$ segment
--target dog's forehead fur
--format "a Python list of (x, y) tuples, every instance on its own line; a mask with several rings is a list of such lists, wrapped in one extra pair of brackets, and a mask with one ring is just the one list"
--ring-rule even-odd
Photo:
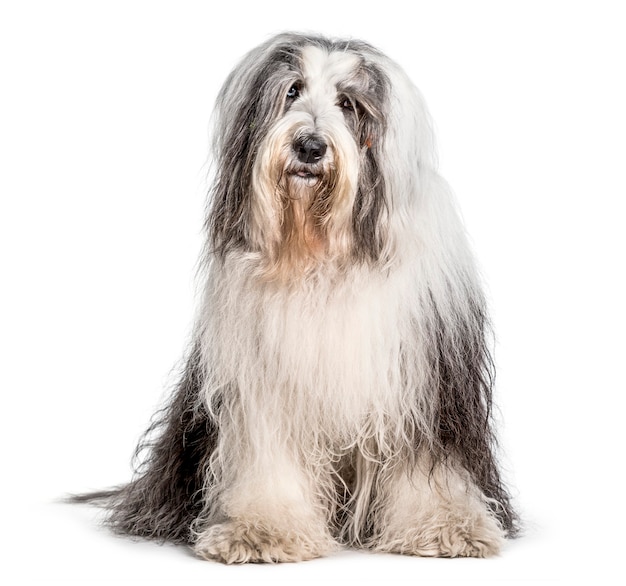
[(360, 64), (360, 60), (354, 53), (332, 51), (330, 52), (315, 46), (307, 46), (303, 48), (301, 56), (302, 70), (305, 84), (309, 91), (336, 88), (343, 80), (348, 79)]
[(342, 101), (360, 96), (361, 100), (371, 102), (371, 97), (366, 97), (367, 90), (360, 86), (368, 85), (356, 81), (360, 78), (361, 60), (356, 54), (343, 52), (331, 51), (315, 46), (305, 46), (302, 51), (299, 61), (299, 98), (287, 108), (295, 117), (297, 112), (301, 116), (307, 117), (311, 131), (322, 131), (329, 126), (345, 124)]
[(313, 45), (307, 45), (302, 50), (300, 60), (300, 66), (302, 78), (302, 98), (297, 106), (301, 109), (308, 109), (314, 113), (326, 111), (334, 107), (340, 107), (343, 98), (356, 99), (365, 106), (368, 111), (380, 110), (385, 82), (382, 75), (373, 64), (367, 64), (362, 56), (349, 51), (330, 50)]

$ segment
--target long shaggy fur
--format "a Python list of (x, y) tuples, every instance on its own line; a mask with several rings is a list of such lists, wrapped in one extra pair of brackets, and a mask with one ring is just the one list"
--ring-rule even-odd
[(121, 533), (191, 544), (199, 556), (228, 562), (301, 560), (322, 555), (343, 544), (416, 555), (481, 556), (496, 554), (504, 537), (517, 532), (517, 518), (497, 467), (492, 419), (493, 366), (488, 347), (489, 325), (477, 272), (448, 187), (436, 172), (431, 124), (420, 94), (396, 64), (366, 43), (283, 33), (249, 53), (229, 76), (217, 100), (214, 130), (214, 177), (206, 221), (207, 243), (203, 258), (202, 299), (184, 372), (168, 406), (160, 412), (137, 450), (141, 464), (134, 479), (124, 487), (84, 497), (109, 507), (108, 524)]

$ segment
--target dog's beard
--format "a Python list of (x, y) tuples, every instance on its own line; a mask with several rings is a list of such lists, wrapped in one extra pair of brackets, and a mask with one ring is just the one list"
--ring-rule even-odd
[(310, 260), (319, 259), (327, 252), (327, 227), (332, 210), (333, 201), (337, 188), (337, 175), (333, 165), (306, 165), (297, 163), (287, 167), (282, 173), (278, 184), (277, 195), (282, 205), (282, 231), (283, 253), (300, 256), (302, 261), (308, 257)]
[(304, 163), (299, 161), (292, 148), (294, 134), (290, 133), (281, 139), (279, 146), (268, 137), (264, 154), (260, 156), (255, 166), (253, 182), (254, 186), (253, 212), (257, 247), (266, 255), (266, 277), (283, 281), (296, 279), (320, 266), (347, 256), (351, 248), (350, 222), (358, 178), (358, 151), (352, 140), (345, 146), (329, 139), (326, 153), (321, 161), (314, 163)]

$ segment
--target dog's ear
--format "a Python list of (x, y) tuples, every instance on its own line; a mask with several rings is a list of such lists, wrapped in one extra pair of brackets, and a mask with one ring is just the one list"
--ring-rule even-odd
[[(355, 256), (359, 259), (373, 262), (384, 261), (384, 250), (389, 246), (388, 221), (390, 200), (383, 159), (385, 155), (384, 150), (385, 138), (388, 128), (387, 122), (391, 95), (390, 82), (382, 67), (373, 62), (364, 60), (359, 70), (362, 87), (359, 97), (359, 114), (356, 132), (356, 138), (362, 148), (359, 175), (359, 182), (353, 210), (353, 232)], [(364, 46), (363, 51), (370, 51), (368, 47)]]
[(218, 96), (214, 117), (213, 140), (214, 178), (206, 227), (211, 235), (214, 252), (221, 255), (234, 248), (246, 250), (250, 245), (251, 190), (252, 173), (255, 157), (270, 126), (284, 110), (287, 93), (297, 76), (298, 48), (288, 43), (266, 45), (250, 53), (240, 62), (227, 79)]
[(353, 227), (355, 254), (360, 260), (379, 261), (388, 237), (387, 223), (388, 211), (388, 200), (386, 192), (386, 183), (379, 160), (380, 150), (378, 142), (373, 141), (370, 134), (366, 140), (359, 176), (359, 184), (353, 210)]

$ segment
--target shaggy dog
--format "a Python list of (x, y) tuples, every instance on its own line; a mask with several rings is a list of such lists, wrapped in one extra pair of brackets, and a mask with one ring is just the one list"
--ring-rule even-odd
[(207, 245), (203, 255), (201, 301), (183, 373), (168, 405), (159, 413), (138, 448), (143, 461), (129, 485), (77, 498), (106, 506), (110, 526), (120, 533), (191, 544), (198, 556), (228, 563), (295, 561), (322, 556), (342, 545), (423, 556), (488, 556), (497, 553), (505, 537), (515, 534), (518, 521), (498, 471), (491, 414), (493, 371), (488, 345), (488, 319), (475, 265), (448, 186), (436, 171), (431, 124), (420, 94), (396, 63), (365, 42), (282, 33), (249, 53), (228, 77), (217, 101), (213, 139), (213, 177), (206, 222)]

